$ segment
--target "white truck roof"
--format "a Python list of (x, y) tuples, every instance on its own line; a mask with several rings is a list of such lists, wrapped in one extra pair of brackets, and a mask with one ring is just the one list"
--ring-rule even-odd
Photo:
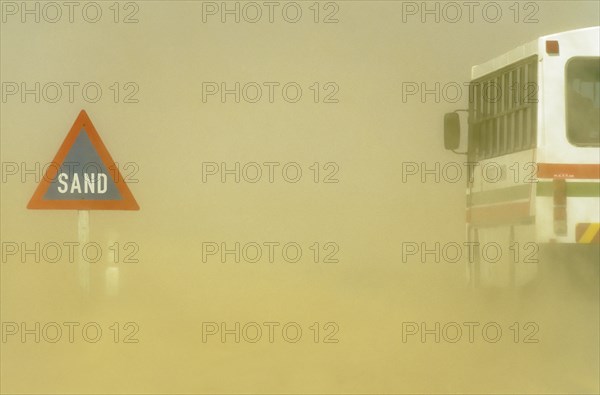
[(595, 30), (597, 35), (600, 35), (600, 27), (592, 27), (579, 29), (543, 36), (526, 43), (491, 60), (479, 65), (473, 66), (471, 72), (471, 78), (474, 80), (500, 69), (515, 62), (539, 53), (540, 49), (544, 47), (544, 42), (548, 40), (566, 38), (567, 39), (580, 34), (588, 34)]

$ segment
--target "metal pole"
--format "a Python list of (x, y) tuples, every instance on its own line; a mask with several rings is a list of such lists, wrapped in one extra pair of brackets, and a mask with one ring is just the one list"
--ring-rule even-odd
[(90, 290), (90, 264), (84, 257), (84, 247), (89, 241), (89, 210), (78, 210), (78, 237), (80, 253), (78, 259), (78, 275), (80, 287), (84, 293), (89, 294)]
[(117, 241), (117, 236), (110, 238), (107, 248), (108, 253), (107, 256), (107, 266), (105, 270), (105, 295), (112, 297), (117, 296), (119, 292), (119, 268), (117, 265), (119, 258), (119, 245)]

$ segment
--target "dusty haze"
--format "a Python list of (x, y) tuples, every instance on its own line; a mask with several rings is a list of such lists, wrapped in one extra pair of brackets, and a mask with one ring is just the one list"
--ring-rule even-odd
[[(319, 4), (319, 23), (314, 22), (313, 2), (298, 2), (304, 13), (297, 24), (285, 21), (277, 7), (274, 21), (221, 23), (218, 14), (203, 21), (203, 2), (138, 1), (137, 8), (120, 3), (117, 24), (110, 3), (101, 2), (102, 18), (98, 23), (86, 23), (77, 7), (73, 21), (20, 23), (19, 15), (7, 15), (0, 32), (1, 81), (29, 84), (55, 82), (63, 86), (63, 98), (55, 103), (11, 96), (1, 103), (1, 158), (3, 165), (0, 230), (3, 243), (32, 246), (77, 241), (78, 212), (25, 209), (38, 183), (31, 174), (22, 182), (22, 162), (30, 169), (50, 162), (80, 111), (86, 110), (115, 161), (138, 170), (129, 186), (141, 207), (140, 211), (91, 211), (90, 239), (102, 246), (103, 255), (91, 268), (91, 294), (84, 294), (77, 283), (77, 265), (64, 258), (55, 264), (20, 255), (3, 257), (1, 273), (1, 322), (43, 326), (50, 322), (98, 323), (104, 332), (99, 342), (82, 341), (80, 328), (72, 344), (64, 336), (56, 343), (13, 335), (1, 344), (1, 393), (323, 393), (599, 393), (598, 297), (563, 282), (530, 291), (477, 292), (465, 286), (465, 262), (402, 261), (402, 243), (465, 242), (465, 182), (402, 180), (403, 163), (424, 161), (430, 166), (465, 160), (443, 149), (442, 114), (468, 105), (466, 95), (456, 103), (413, 96), (403, 100), (402, 83), (466, 83), (472, 67), (540, 36), (598, 24), (600, 13), (598, 2), (556, 1), (537, 2), (536, 23), (523, 23), (526, 3), (521, 3), (517, 24), (507, 2), (500, 2), (504, 15), (498, 23), (485, 22), (478, 7), (471, 24), (466, 15), (456, 24), (411, 16), (403, 23), (402, 1), (343, 1)], [(483, 341), (480, 329), (473, 344), (464, 337), (456, 343), (401, 339), (405, 323), (498, 322), (504, 333), (497, 343)], [(303, 254), (299, 262), (286, 262), (278, 249), (273, 262), (235, 262), (230, 255), (224, 264), (217, 254), (203, 261), (203, 243), (299, 243)], [(234, 164), (279, 162), (272, 184), (264, 172), (260, 182), (221, 182), (218, 175), (201, 180), (207, 162)], [(203, 100), (203, 82), (257, 83), (263, 87), (263, 98), (256, 103), (210, 96)], [(232, 334), (222, 343), (218, 334), (202, 340), (206, 323), (223, 323), (230, 328), (256, 321), (264, 330), (261, 341), (236, 343)], [(105, 295), (105, 274), (114, 242), (120, 254), (118, 295)], [(63, 82), (98, 83), (103, 95), (96, 103), (87, 102), (76, 88), (72, 104)], [(536, 343), (514, 342), (510, 325), (537, 324)], [(291, 80), (303, 87), (302, 99), (290, 104), (277, 92)], [(298, 343), (282, 340), (280, 328), (293, 321), (304, 331)], [(296, 184), (282, 179), (281, 168), (293, 161), (304, 171)], [(136, 343), (123, 343), (126, 322), (137, 324)], [(127, 82), (135, 82), (137, 103), (126, 103)], [(280, 83), (270, 104), (264, 82)], [(270, 343), (264, 322), (280, 323)], [(122, 262), (134, 244), (137, 263)], [(20, 164), (16, 176), (8, 173), (7, 162)], [(120, 325), (119, 341), (115, 343), (110, 325)], [(322, 262), (337, 245), (336, 262)], [(133, 10), (138, 23), (121, 23)], [(321, 23), (334, 10), (338, 23)], [(323, 102), (336, 86), (336, 103)], [(326, 175), (335, 170), (336, 183), (323, 182)], [(316, 264), (311, 246), (317, 241), (320, 254)], [(336, 328), (335, 342), (324, 342), (325, 336)], [(311, 166), (317, 161), (320, 168), (317, 184)], [(311, 327), (316, 321), (320, 329), (318, 342)], [(319, 83), (317, 104), (311, 85)], [(119, 82), (117, 103), (111, 85)]]

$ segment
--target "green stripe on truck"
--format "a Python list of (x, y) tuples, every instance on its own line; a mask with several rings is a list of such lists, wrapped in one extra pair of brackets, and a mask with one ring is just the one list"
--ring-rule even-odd
[[(544, 181), (543, 182), (524, 184), (503, 188), (481, 192), (471, 193), (468, 198), (467, 207), (483, 205), (503, 203), (507, 203), (519, 200), (529, 199), (532, 185), (536, 186), (536, 196), (541, 197), (553, 197), (553, 186), (552, 182)], [(596, 198), (600, 197), (600, 183), (596, 182), (579, 182), (567, 181), (566, 186), (566, 191), (567, 197), (587, 197)]]
[[(567, 179), (566, 187), (566, 191), (567, 197), (600, 197), (600, 183), (596, 182), (569, 182)], [(552, 182), (537, 182), (537, 196), (550, 197), (553, 195), (553, 186)]]

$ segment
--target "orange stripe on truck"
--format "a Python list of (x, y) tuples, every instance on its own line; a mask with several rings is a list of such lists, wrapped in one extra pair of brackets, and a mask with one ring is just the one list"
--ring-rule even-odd
[(546, 163), (538, 163), (537, 168), (537, 178), (547, 178), (589, 179), (600, 179), (600, 164), (568, 164)]

